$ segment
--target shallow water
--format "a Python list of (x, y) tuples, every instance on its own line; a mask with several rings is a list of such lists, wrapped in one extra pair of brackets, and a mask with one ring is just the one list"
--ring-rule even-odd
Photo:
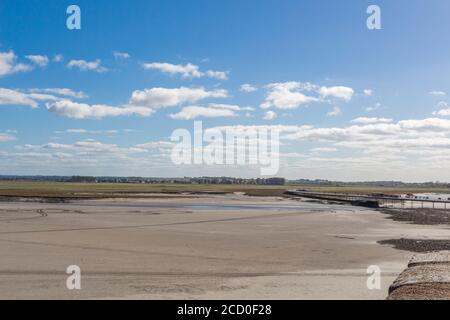
[(167, 208), (172, 209), (211, 210), (240, 211), (244, 210), (273, 211), (285, 211), (312, 210), (351, 211), (364, 211), (370, 209), (343, 204), (327, 204), (315, 202), (303, 201), (294, 203), (290, 202), (289, 204), (285, 203), (263, 202), (261, 204), (251, 203), (230, 204), (218, 202), (201, 202), (202, 200), (194, 202), (182, 202), (184, 201), (169, 202), (165, 201), (149, 202), (144, 201), (134, 202), (127, 200), (118, 202), (105, 200), (98, 201), (94, 200), (87, 200), (83, 201), (76, 201), (64, 203), (46, 203), (24, 202), (2, 202), (0, 205), (19, 205), (22, 207), (32, 206), (33, 207), (40, 206), (50, 208), (60, 208), (77, 206), (88, 207), (131, 208), (158, 208), (162, 209)]

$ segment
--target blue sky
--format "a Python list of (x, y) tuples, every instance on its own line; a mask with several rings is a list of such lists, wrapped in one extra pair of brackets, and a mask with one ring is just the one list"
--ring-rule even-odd
[[(267, 0), (187, 1), (81, 1), (3, 0), (0, 4), (0, 174), (65, 174), (171, 176), (212, 175), (257, 176), (258, 168), (211, 166), (176, 167), (167, 156), (170, 151), (169, 135), (177, 128), (193, 129), (193, 120), (202, 120), (205, 128), (242, 125), (281, 128), (280, 175), (290, 178), (318, 178), (348, 180), (384, 180), (398, 179), (407, 181), (450, 180), (447, 168), (450, 157), (450, 108), (447, 95), (450, 91), (450, 69), (448, 33), (450, 29), (450, 3), (446, 1), (364, 1), (358, 0), (334, 1), (271, 1)], [(382, 30), (368, 30), (366, 9), (371, 3), (381, 7)], [(66, 8), (74, 3), (81, 8), (82, 30), (68, 30)]]

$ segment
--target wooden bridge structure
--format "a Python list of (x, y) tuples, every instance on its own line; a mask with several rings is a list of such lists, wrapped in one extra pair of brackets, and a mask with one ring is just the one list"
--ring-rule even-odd
[(335, 202), (348, 203), (354, 205), (375, 208), (420, 208), (445, 209), (450, 209), (450, 200), (444, 200), (424, 199), (424, 197), (413, 196), (403, 197), (395, 195), (377, 194), (357, 194), (343, 193), (321, 192), (313, 192), (301, 190), (292, 190), (285, 192), (290, 195), (305, 198), (330, 201)]

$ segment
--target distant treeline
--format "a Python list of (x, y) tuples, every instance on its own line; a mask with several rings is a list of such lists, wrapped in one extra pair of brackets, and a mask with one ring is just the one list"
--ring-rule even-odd
[(450, 183), (437, 181), (435, 182), (410, 182), (410, 183), (399, 181), (365, 181), (347, 182), (333, 181), (318, 179), (314, 180), (302, 179), (295, 180), (288, 180), (287, 183), (289, 185), (311, 185), (333, 187), (356, 187), (360, 186), (369, 187), (374, 187), (407, 188), (450, 188)]
[(111, 177), (101, 176), (97, 177), (89, 176), (29, 176), (7, 175), (0, 175), (0, 181), (38, 181), (61, 182), (84, 183), (131, 183), (154, 184), (201, 184), (254, 185), (278, 185), (317, 186), (340, 187), (362, 186), (369, 187), (384, 187), (399, 188), (403, 187), (416, 188), (450, 188), (450, 183), (438, 182), (408, 183), (397, 181), (374, 181), (346, 182), (332, 181), (320, 179), (312, 180), (306, 179), (288, 180), (282, 177), (262, 178), (249, 178), (251, 179), (228, 177), (194, 177), (172, 178), (142, 177)]
[(38, 181), (61, 182), (84, 183), (130, 183), (153, 184), (226, 184), (231, 185), (235, 184), (248, 185), (286, 185), (286, 179), (277, 177), (248, 179), (228, 177), (195, 177), (173, 178), (124, 177), (104, 177), (82, 176), (0, 176), (0, 180), (15, 181)]

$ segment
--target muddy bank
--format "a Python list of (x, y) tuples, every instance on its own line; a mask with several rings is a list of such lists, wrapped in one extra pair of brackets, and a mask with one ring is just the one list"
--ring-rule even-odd
[(450, 225), (450, 210), (434, 209), (422, 209), (416, 208), (414, 209), (380, 209), (381, 212), (388, 215), (390, 219), (395, 220), (393, 221), (408, 222), (420, 225), (437, 225), (441, 224)]
[[(377, 240), (398, 237), (416, 227), (389, 221), (375, 211), (349, 206), (311, 203), (275, 197), (250, 197), (239, 194), (183, 198), (87, 200), (53, 204), (41, 204), (26, 202), (0, 203), (0, 298), (7, 299), (46, 298), (78, 299), (109, 298), (143, 299), (384, 299), (387, 295), (388, 287), (402, 270), (410, 254), (384, 246), (376, 245)], [(66, 271), (68, 265), (78, 265), (82, 271), (82, 290), (77, 293), (66, 289)], [(383, 271), (382, 290), (367, 290), (367, 266), (378, 264)], [(420, 237), (420, 229), (413, 233)]]
[(392, 245), (395, 249), (413, 252), (429, 252), (446, 250), (450, 250), (450, 240), (444, 240), (422, 239), (406, 239), (403, 238), (399, 239), (394, 239), (384, 240), (378, 241), (379, 244), (384, 245)]
[(407, 268), (399, 276), (389, 288), (389, 300), (450, 300), (450, 251), (440, 251), (435, 253), (419, 254), (415, 255), (410, 261)]

